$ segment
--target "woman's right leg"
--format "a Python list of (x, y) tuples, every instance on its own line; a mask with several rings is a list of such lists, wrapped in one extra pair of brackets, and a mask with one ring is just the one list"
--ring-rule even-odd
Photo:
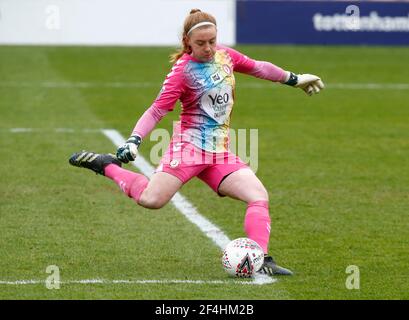
[(182, 187), (183, 183), (180, 179), (166, 172), (158, 172), (154, 174), (150, 180), (142, 174), (124, 169), (114, 164), (110, 164), (105, 169), (105, 176), (115, 181), (124, 193), (135, 200), (140, 205), (146, 208), (153, 209), (157, 209), (161, 208), (168, 203), (175, 193)]
[(171, 174), (163, 172), (158, 172), (154, 174), (151, 180), (142, 174), (121, 168), (121, 162), (114, 156), (110, 154), (100, 154), (83, 150), (83, 151), (75, 153), (69, 158), (69, 163), (74, 166), (89, 169), (99, 174), (104, 175), (114, 181), (126, 195), (134, 199), (137, 203), (146, 208), (158, 209), (164, 206), (183, 185), (182, 180)]
[(158, 172), (153, 175), (148, 184), (140, 196), (138, 203), (145, 208), (158, 209), (162, 207), (171, 200), (175, 193), (181, 188), (183, 184), (181, 180), (174, 176), (168, 173), (164, 172)]

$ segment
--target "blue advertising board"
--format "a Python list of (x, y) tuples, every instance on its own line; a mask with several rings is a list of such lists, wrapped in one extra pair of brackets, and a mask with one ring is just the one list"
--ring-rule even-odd
[(409, 2), (341, 1), (249, 1), (238, 0), (236, 6), (236, 43), (241, 44), (265, 44), (269, 43), (284, 44), (359, 44), (382, 45), (409, 45)]

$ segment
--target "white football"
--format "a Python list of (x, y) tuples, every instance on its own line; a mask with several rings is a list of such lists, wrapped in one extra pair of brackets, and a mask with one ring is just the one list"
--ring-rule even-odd
[(222, 260), (223, 268), (229, 275), (239, 277), (246, 277), (244, 278), (252, 277), (260, 269), (263, 264), (264, 260), (264, 253), (261, 247), (254, 241), (250, 239), (246, 238), (239, 238), (230, 242), (226, 247), (223, 253)]

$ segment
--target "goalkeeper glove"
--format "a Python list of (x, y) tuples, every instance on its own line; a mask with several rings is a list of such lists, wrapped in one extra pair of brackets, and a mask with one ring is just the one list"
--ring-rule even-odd
[(116, 157), (122, 162), (124, 163), (128, 163), (130, 161), (134, 161), (137, 155), (139, 146), (141, 144), (142, 140), (138, 135), (133, 135), (121, 146), (117, 149)]
[(297, 75), (291, 72), (290, 71), (289, 79), (283, 84), (285, 84), (298, 88), (300, 88), (310, 96), (314, 93), (316, 94), (320, 92), (320, 90), (324, 89), (324, 85), (322, 81), (318, 76), (309, 74), (301, 74)]

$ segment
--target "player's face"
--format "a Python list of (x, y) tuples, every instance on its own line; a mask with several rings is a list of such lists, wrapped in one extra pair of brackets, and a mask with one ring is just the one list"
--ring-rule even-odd
[(216, 51), (216, 42), (217, 32), (215, 26), (210, 26), (205, 28), (199, 28), (192, 31), (188, 38), (188, 44), (192, 50), (192, 56), (196, 59), (200, 61), (205, 62), (212, 60)]

